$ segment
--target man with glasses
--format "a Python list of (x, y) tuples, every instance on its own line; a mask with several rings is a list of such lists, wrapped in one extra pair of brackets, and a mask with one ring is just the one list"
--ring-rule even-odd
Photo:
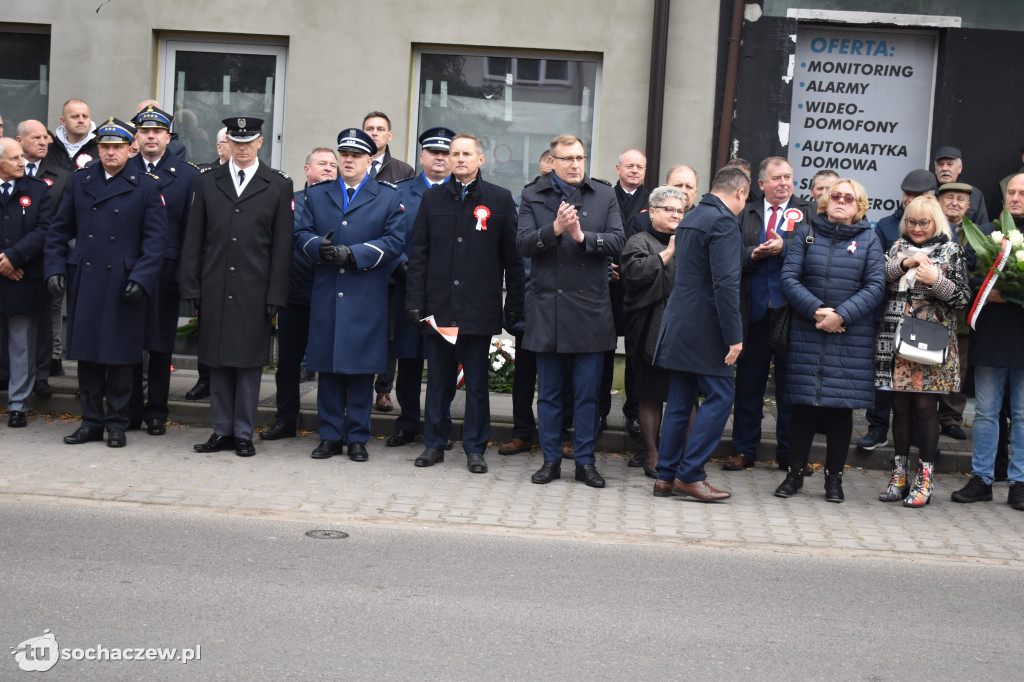
[(787, 466), (791, 407), (785, 395), (786, 355), (773, 351), (769, 344), (769, 332), (773, 316), (780, 314), (786, 303), (781, 286), (781, 269), (787, 246), (796, 226), (807, 223), (810, 208), (793, 197), (795, 187), (791, 165), (783, 157), (770, 157), (761, 162), (757, 183), (763, 194), (763, 200), (748, 203), (740, 217), (740, 227), (743, 244), (742, 252), (741, 303), (745, 328), (743, 354), (737, 364), (733, 429), (733, 454), (722, 464), (725, 471), (737, 471), (754, 466), (761, 437), (764, 396), (770, 369), (774, 373), (777, 411), (776, 434), (776, 460), (780, 469)]
[(520, 254), (533, 260), (526, 316), (524, 347), (537, 353), (539, 431), (545, 464), (531, 477), (535, 484), (546, 484), (560, 477), (563, 367), (571, 367), (574, 399), (576, 479), (592, 487), (605, 487), (605, 481), (596, 467), (594, 450), (598, 420), (598, 393), (604, 352), (615, 349), (616, 339), (608, 290), (607, 258), (618, 256), (625, 241), (618, 202), (610, 184), (590, 177), (586, 172), (586, 158), (582, 141), (574, 135), (560, 135), (551, 141), (553, 171), (524, 188), (521, 196), (517, 243)]

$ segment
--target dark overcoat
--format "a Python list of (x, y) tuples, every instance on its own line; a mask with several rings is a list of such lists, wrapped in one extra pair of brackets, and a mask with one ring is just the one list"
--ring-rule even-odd
[(292, 257), (293, 187), (287, 176), (261, 163), (239, 197), (236, 192), (230, 173), (231, 163), (227, 163), (198, 175), (181, 258), (180, 275), (181, 298), (200, 299), (199, 360), (209, 366), (250, 368), (266, 366), (270, 358), (271, 321), (266, 311), (268, 304), (283, 308), (287, 304)]
[[(180, 255), (191, 205), (194, 180), (199, 174), (198, 168), (174, 155), (168, 149), (153, 173), (157, 178), (167, 213), (167, 231), (165, 237), (164, 259), (156, 292), (147, 297), (146, 326), (144, 344), (144, 349), (168, 353), (174, 351), (179, 315), (179, 271)], [(146, 161), (140, 153), (128, 161), (128, 167), (140, 173), (146, 172)]]
[[(794, 236), (782, 270), (783, 293), (792, 309), (792, 316), (787, 364), (786, 389), (794, 404), (847, 408), (871, 408), (874, 395), (875, 312), (885, 296), (885, 266), (880, 241), (868, 222), (864, 221), (851, 225), (838, 225), (819, 215), (812, 218), (815, 232), (812, 244), (806, 244), (807, 226), (801, 227)], [(845, 333), (828, 333), (815, 328), (814, 312), (821, 307), (833, 308), (844, 320)]]
[(47, 183), (51, 190), (51, 195), (53, 202), (54, 213), (56, 213), (61, 201), (70, 176), (70, 172), (61, 167), (60, 164), (52, 160), (48, 156), (40, 160), (38, 168), (34, 176)]
[(15, 180), (11, 195), (5, 203), (0, 202), (0, 253), (4, 254), (14, 268), (23, 270), (23, 277), (16, 281), (0, 275), (0, 316), (35, 315), (46, 302), (46, 293), (43, 275), (43, 249), (48, 228), (53, 217), (54, 204), (47, 184), (41, 179), (26, 176)]
[(620, 253), (625, 241), (619, 208), (614, 190), (608, 183), (586, 176), (567, 201), (576, 206), (584, 238), (581, 245), (565, 234), (555, 237), (554, 224), (562, 196), (551, 180), (553, 173), (547, 173), (524, 188), (521, 195), (517, 239), (519, 254), (532, 260), (523, 347), (536, 352), (583, 353), (604, 352), (616, 348), (616, 335), (608, 290), (608, 257), (615, 257)]
[(375, 177), (378, 182), (383, 182), (396, 183), (401, 180), (413, 177), (415, 173), (414, 169), (408, 164), (400, 160), (393, 158), (390, 152), (389, 146), (386, 146), (382, 161), (381, 167)]
[[(310, 259), (295, 242), (293, 237), (293, 255), (288, 302), (290, 309), (297, 306), (308, 308), (310, 304), (313, 278), (313, 266)], [(301, 221), (301, 212), (305, 209), (306, 195), (306, 188), (294, 193), (294, 203), (295, 209), (294, 224), (298, 225)]]
[[(44, 276), (67, 275), (67, 358), (116, 365), (139, 363), (142, 359), (146, 300), (125, 302), (123, 293), (129, 281), (136, 281), (150, 296), (156, 289), (164, 254), (167, 214), (162, 202), (158, 181), (151, 175), (126, 167), (108, 182), (102, 165), (98, 163), (73, 173), (47, 236), (45, 249)], [(68, 244), (71, 239), (77, 240), (74, 249)]]
[[(317, 183), (306, 190), (305, 202), (295, 227), (295, 242), (313, 263), (313, 281), (306, 365), (308, 370), (344, 374), (376, 374), (385, 372), (387, 361), (388, 309), (388, 266), (403, 253), (403, 209), (399, 192), (394, 186), (367, 178), (349, 204), (348, 211), (344, 209), (345, 188), (341, 180)], [(319, 247), (323, 237), (333, 229), (332, 243), (348, 245), (356, 261), (356, 267), (344, 267), (319, 260)]]
[(733, 368), (724, 362), (731, 346), (741, 342), (743, 333), (739, 297), (741, 240), (736, 217), (719, 197), (709, 192), (680, 222), (675, 233), (675, 281), (664, 314), (654, 355), (654, 364), (672, 370), (712, 376), (733, 376)]
[[(395, 277), (392, 329), (392, 353), (396, 358), (407, 359), (424, 358), (422, 335), (418, 327), (414, 326), (405, 319), (404, 312), (406, 305), (407, 282), (405, 278)], [(409, 240), (423, 195), (429, 189), (423, 173), (396, 183), (405, 209), (403, 227), (404, 255), (397, 260), (407, 260), (410, 246)]]
[[(508, 190), (485, 181), (479, 176), (469, 184), (465, 198), (461, 196), (461, 183), (453, 181), (429, 190), (423, 195), (410, 238), (406, 309), (423, 310), (434, 317), (439, 326), (458, 327), (460, 334), (492, 336), (501, 333), (504, 310), (515, 315), (522, 315), (525, 274), (522, 261), (516, 247), (517, 219), (514, 200)], [(479, 230), (476, 214), (485, 210), (489, 214)], [(503, 303), (503, 281), (508, 292)]]
[(663, 262), (660, 254), (668, 247), (655, 236), (652, 227), (629, 238), (621, 255), (622, 279), (625, 288), (624, 307), (626, 322), (625, 332), (627, 347), (635, 360), (651, 364), (667, 302), (674, 286), (676, 261), (673, 256), (667, 263)]

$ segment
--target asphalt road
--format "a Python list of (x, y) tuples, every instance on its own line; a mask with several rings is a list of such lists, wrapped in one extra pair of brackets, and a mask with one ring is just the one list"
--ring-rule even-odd
[[(48, 503), (0, 497), (0, 635), (12, 653), (20, 642), (50, 630), (60, 648), (201, 647), (201, 659), (190, 662), (59, 660), (48, 673), (21, 673), (13, 654), (0, 664), (0, 679), (91, 680), (274, 680), (285, 679), (418, 680), (479, 680), (828, 679), (851, 680), (1019, 679), (1024, 602), (1021, 598), (1022, 570), (1015, 565), (930, 558), (875, 557), (838, 550), (778, 552), (659, 542), (630, 542), (541, 537), (510, 530), (422, 528), (384, 523), (336, 526), (301, 520), (128, 508), (105, 504)], [(303, 535), (316, 527), (348, 531), (348, 539), (318, 540)]]

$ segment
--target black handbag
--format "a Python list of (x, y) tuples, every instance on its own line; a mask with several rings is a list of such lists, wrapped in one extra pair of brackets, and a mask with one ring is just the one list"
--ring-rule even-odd
[(940, 365), (945, 363), (948, 351), (949, 339), (949, 330), (942, 324), (919, 319), (912, 315), (906, 314), (897, 325), (894, 340), (894, 349), (896, 354), (905, 359), (924, 365)]

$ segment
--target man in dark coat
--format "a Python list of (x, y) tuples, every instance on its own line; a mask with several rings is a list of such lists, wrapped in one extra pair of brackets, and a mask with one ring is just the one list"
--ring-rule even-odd
[[(44, 288), (45, 302), (37, 308), (36, 359), (36, 370), (34, 392), (39, 397), (47, 398), (53, 394), (48, 381), (52, 371), (54, 376), (64, 375), (61, 359), (63, 319), (62, 302), (54, 300)], [(38, 178), (48, 185), (54, 213), (59, 207), (70, 173), (62, 168), (49, 154), (49, 134), (44, 124), (35, 120), (25, 120), (18, 125), (16, 139), (22, 146), (25, 159), (25, 176)]]
[(47, 185), (40, 179), (25, 176), (25, 162), (21, 145), (14, 139), (0, 137), (0, 283), (0, 324), (7, 336), (9, 368), (8, 393), (9, 427), (23, 427), (27, 425), (26, 413), (35, 378), (35, 369), (37, 322), (39, 307), (46, 307), (46, 293), (43, 278), (43, 245), (52, 216), (53, 205)]
[[(389, 367), (393, 360), (397, 365), (394, 387), (401, 413), (395, 422), (395, 432), (385, 441), (388, 447), (402, 446), (413, 441), (419, 428), (420, 416), (420, 397), (424, 364), (423, 339), (418, 324), (409, 323), (404, 314), (408, 285), (406, 275), (409, 261), (403, 260), (394, 270), (394, 303), (390, 312), (393, 337), (390, 349), (393, 357), (389, 359)], [(454, 131), (442, 126), (425, 130), (418, 139), (422, 147), (419, 160), (423, 170), (420, 175), (396, 183), (406, 210), (403, 227), (405, 247), (404, 258), (409, 255), (409, 239), (423, 195), (429, 188), (448, 182), (451, 172), (449, 150)]]
[[(731, 495), (707, 484), (704, 466), (720, 441), (734, 398), (733, 367), (743, 347), (739, 293), (741, 238), (736, 216), (744, 209), (749, 188), (749, 178), (741, 168), (726, 167), (716, 172), (710, 191), (678, 225), (675, 236), (676, 277), (673, 290), (667, 302), (653, 364), (670, 370), (670, 385), (659, 452), (658, 475), (652, 494), (660, 497), (678, 494), (709, 502), (727, 499)], [(696, 403), (699, 391), (705, 396), (687, 438), (687, 432), (692, 408)]]
[(54, 133), (48, 156), (62, 168), (72, 172), (87, 165), (98, 157), (97, 137), (88, 104), (80, 99), (70, 99), (63, 104), (59, 126)]
[(261, 118), (240, 116), (224, 119), (232, 160), (198, 176), (196, 185), (182, 252), (180, 282), (181, 296), (200, 310), (198, 359), (210, 367), (211, 419), (214, 432), (207, 442), (193, 446), (200, 452), (213, 452), (233, 448), (238, 456), (254, 456), (253, 436), (263, 366), (269, 362), (272, 318), (287, 304), (292, 257), (293, 185), (286, 174), (259, 162), (257, 153), (263, 142)]
[(132, 119), (138, 130), (136, 138), (140, 153), (128, 161), (128, 168), (141, 173), (150, 173), (158, 178), (168, 217), (164, 256), (158, 287), (147, 297), (145, 350), (149, 351), (148, 366), (148, 400), (144, 402), (142, 362), (133, 367), (132, 399), (129, 408), (129, 429), (138, 429), (144, 420), (148, 434), (156, 436), (163, 435), (169, 412), (168, 405), (172, 356), (176, 339), (180, 306), (179, 283), (179, 260), (191, 203), (194, 182), (199, 173), (198, 168), (175, 155), (169, 148), (169, 128), (173, 119), (170, 114), (150, 105)]
[[(276, 412), (274, 426), (260, 433), (260, 440), (276, 440), (296, 436), (300, 407), (300, 390), (302, 363), (306, 353), (310, 323), (310, 304), (313, 274), (312, 260), (294, 243), (289, 293), (287, 307), (278, 314), (278, 363), (275, 375), (276, 391)], [(304, 165), (305, 187), (294, 194), (296, 225), (302, 222), (301, 213), (305, 204), (307, 190), (311, 185), (326, 181), (336, 181), (338, 173), (338, 156), (332, 148), (316, 147), (307, 155)]]
[(786, 304), (781, 291), (780, 274), (787, 247), (796, 226), (806, 224), (813, 209), (794, 198), (793, 169), (783, 157), (771, 157), (761, 162), (757, 182), (763, 194), (763, 200), (748, 203), (740, 217), (742, 245), (741, 311), (744, 316), (744, 351), (736, 367), (733, 431), (733, 453), (723, 464), (723, 470), (736, 471), (754, 466), (760, 445), (764, 395), (770, 368), (774, 375), (777, 404), (777, 447), (775, 457), (779, 467), (785, 468), (789, 449), (789, 426), (792, 407), (785, 397), (786, 355), (773, 352), (768, 343), (772, 317)]
[[(995, 464), (999, 433), (1000, 412), (1005, 392), (1009, 391), (1011, 433), (1010, 438), (1014, 448), (1007, 470), (1008, 489), (1007, 502), (1013, 509), (1024, 510), (1024, 458), (1017, 455), (1020, 442), (1024, 444), (1024, 356), (1021, 352), (1021, 344), (1024, 337), (1024, 306), (1006, 299), (999, 287), (1001, 280), (997, 280), (975, 321), (970, 347), (970, 365), (974, 368), (976, 409), (973, 425), (973, 450), (971, 478), (964, 487), (952, 493), (953, 502), (968, 503), (992, 500)], [(1024, 174), (1018, 174), (1008, 181), (1004, 201), (1018, 231), (1024, 230)], [(995, 227), (989, 223), (983, 230), (990, 233)], [(1002, 225), (1003, 234), (1010, 232), (1010, 226)]]
[[(416, 466), (431, 466), (442, 459), (450, 428), (448, 410), (460, 361), (465, 371), (466, 406), (462, 440), (469, 471), (484, 474), (488, 469), (484, 456), (490, 433), (488, 374), (490, 339), (501, 332), (503, 319), (514, 325), (522, 316), (525, 273), (516, 246), (516, 208), (510, 192), (482, 179), (479, 170), (485, 160), (480, 139), (460, 133), (451, 140), (450, 159), (454, 180), (424, 193), (410, 237), (405, 309), (409, 321), (416, 323), (431, 315), (437, 326), (458, 329), (455, 343), (450, 343), (432, 328), (425, 328), (424, 345), (428, 368), (424, 429), (425, 451), (416, 459)], [(503, 307), (503, 281), (508, 292)]]
[[(75, 172), (47, 235), (44, 264), (48, 290), (57, 299), (68, 293), (67, 357), (78, 360), (78, 379), (83, 417), (81, 427), (63, 441), (75, 445), (101, 439), (106, 426), (108, 447), (124, 447), (131, 390), (132, 365), (142, 360), (146, 296), (155, 293), (164, 254), (167, 217), (158, 182), (154, 176), (126, 167), (135, 128), (112, 117), (96, 130), (100, 162)], [(73, 251), (68, 242), (76, 240)]]
[(582, 141), (572, 135), (560, 135), (551, 141), (554, 170), (523, 189), (521, 196), (517, 246), (521, 255), (532, 259), (529, 304), (527, 308), (524, 347), (537, 353), (539, 434), (545, 462), (530, 480), (542, 485), (560, 477), (563, 370), (568, 365), (573, 373), (576, 479), (592, 487), (604, 487), (605, 483), (595, 464), (594, 448), (598, 423), (598, 395), (603, 355), (617, 345), (608, 292), (607, 258), (619, 255), (625, 241), (616, 194), (609, 184), (590, 177), (585, 173), (586, 158)]
[[(414, 177), (415, 171), (410, 165), (392, 157), (388, 146), (393, 137), (390, 118), (382, 111), (371, 111), (363, 117), (363, 131), (370, 136), (377, 148), (377, 152), (372, 157), (367, 171), (371, 178), (384, 182), (395, 184), (402, 180)], [(376, 398), (374, 408), (382, 412), (391, 412), (394, 408), (390, 395), (394, 387), (396, 364), (389, 359), (387, 369), (376, 377), (375, 384)], [(395, 306), (395, 280), (389, 280), (388, 301), (391, 316), (400, 318), (403, 314), (402, 309)]]
[(388, 310), (386, 300), (389, 266), (403, 254), (403, 208), (398, 191), (393, 185), (376, 181), (366, 173), (372, 155), (377, 150), (371, 137), (357, 128), (348, 128), (338, 135), (339, 180), (309, 186), (293, 239), (314, 265), (307, 367), (319, 373), (318, 386), (319, 434), (322, 440), (310, 455), (316, 459), (325, 459), (342, 452), (342, 442), (347, 440), (349, 460), (360, 462), (368, 460), (365, 444), (370, 436), (370, 420), (373, 401), (373, 374), (383, 372), (387, 363)]

